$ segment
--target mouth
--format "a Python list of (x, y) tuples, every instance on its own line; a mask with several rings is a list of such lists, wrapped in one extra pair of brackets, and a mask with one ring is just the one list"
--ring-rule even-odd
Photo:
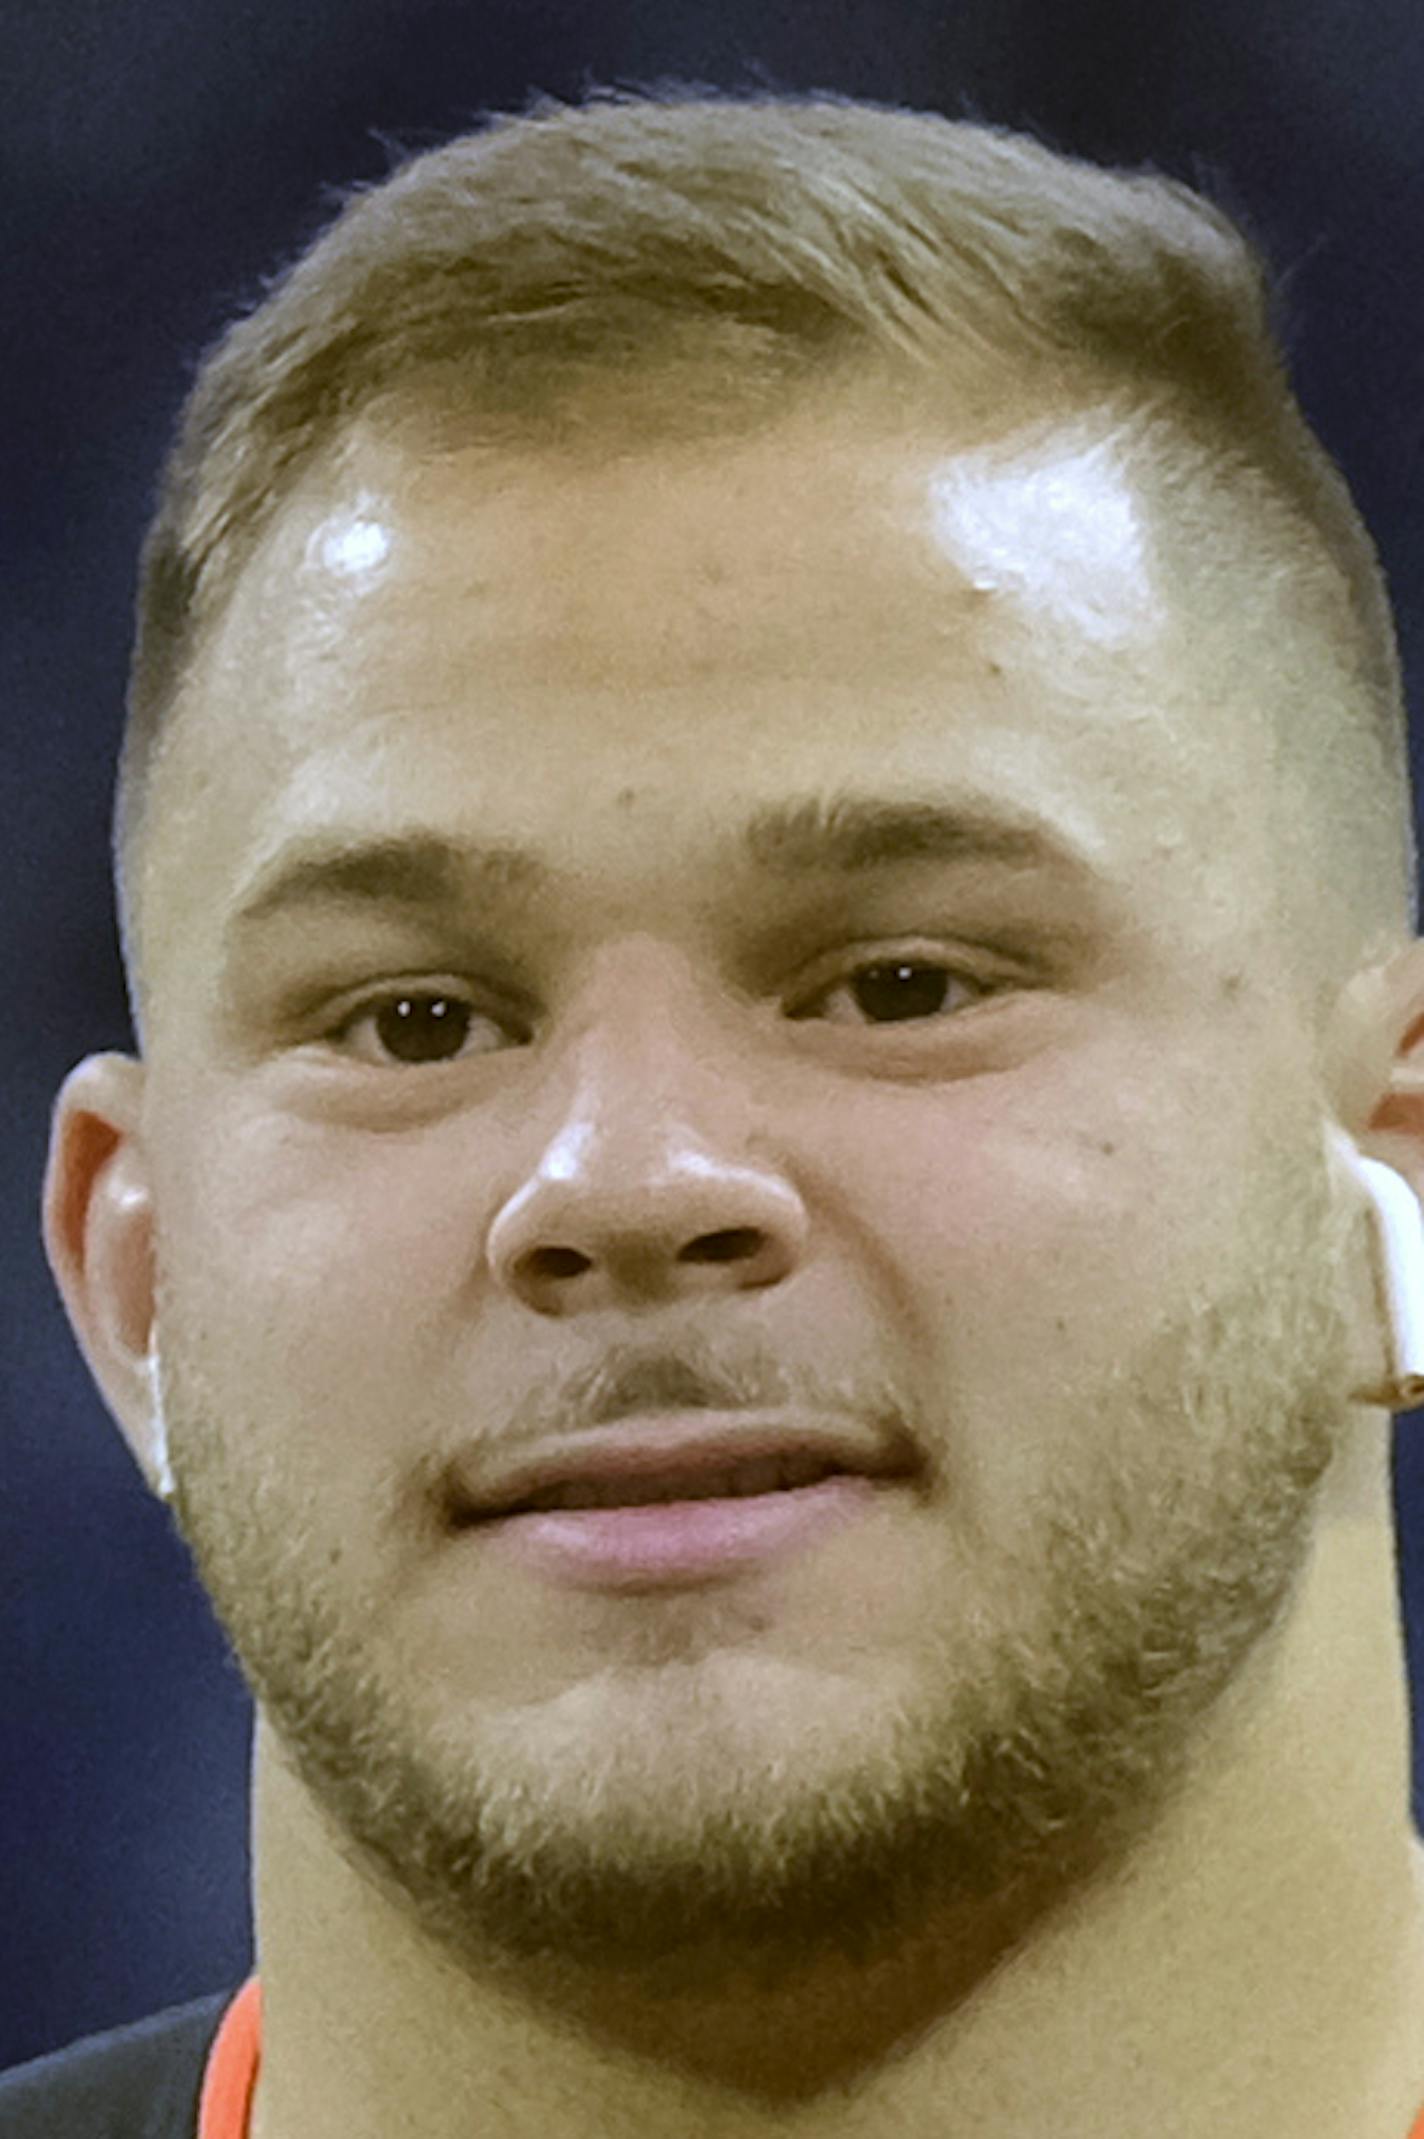
[(703, 1417), (639, 1424), (637, 1430), (590, 1438), (533, 1460), (465, 1510), (459, 1527), (483, 1548), (554, 1584), (581, 1588), (635, 1590), (725, 1581), (807, 1549), (883, 1506), (890, 1487), (904, 1484), (914, 1468), (903, 1446), (878, 1443), (853, 1430)]
[(579, 1433), (537, 1446), (498, 1471), (470, 1476), (455, 1513), (455, 1527), (474, 1548), (551, 1583), (582, 1589), (653, 1589), (729, 1581), (804, 1553), (884, 1508), (890, 1493), (923, 1469), (918, 1451), (901, 1428), (810, 1413), (684, 1412), (633, 1418), (612, 1429)]
[(750, 1459), (721, 1469), (670, 1469), (663, 1473), (606, 1478), (582, 1477), (544, 1487), (482, 1518), (488, 1520), (533, 1513), (673, 1505), (726, 1500), (743, 1500), (805, 1489), (830, 1477), (847, 1475), (834, 1463), (808, 1453)]
[(523, 1513), (646, 1505), (657, 1502), (754, 1497), (811, 1486), (834, 1475), (904, 1477), (919, 1467), (919, 1455), (902, 1429), (868, 1425), (855, 1420), (786, 1413), (687, 1412), (637, 1416), (617, 1426), (557, 1437), (500, 1460), (497, 1452), (476, 1459), (475, 1466), (455, 1479), (455, 1504), (460, 1517), (477, 1521)]

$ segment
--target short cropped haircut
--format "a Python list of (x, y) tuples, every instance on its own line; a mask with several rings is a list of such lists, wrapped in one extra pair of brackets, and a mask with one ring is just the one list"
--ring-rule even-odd
[[(737, 96), (678, 89), (593, 95), (576, 107), (544, 99), (408, 160), (382, 182), (352, 190), (319, 236), (201, 361), (164, 469), (141, 564), (137, 631), (113, 825), (116, 891), (136, 1021), (135, 864), (156, 755), (195, 649), (271, 519), (302, 474), (370, 412), (405, 404), (457, 409), (474, 438), (575, 444), (578, 407), (623, 405), (639, 436), (756, 422), (820, 380), (888, 367), (923, 382), (993, 365), (1051, 385), (1058, 396), (1164, 412), (1192, 460), (1268, 496), (1308, 567), (1330, 579), (1354, 700), (1338, 717), (1379, 798), (1372, 867), (1401, 896), (1414, 898), (1404, 711), (1393, 623), (1377, 557), (1344, 483), (1298, 409), (1276, 337), (1271, 273), (1238, 222), (1189, 186), (1158, 173), (1104, 170), (1008, 129), (826, 96)], [(659, 399), (639, 387), (656, 375), (681, 383)]]

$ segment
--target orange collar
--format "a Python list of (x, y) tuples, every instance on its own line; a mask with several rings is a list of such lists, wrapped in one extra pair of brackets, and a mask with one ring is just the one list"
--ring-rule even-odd
[(261, 2032), (261, 1986), (255, 1973), (241, 1988), (226, 2011), (210, 2051), (201, 2092), (198, 2139), (247, 2139), (252, 2100), (259, 2064)]

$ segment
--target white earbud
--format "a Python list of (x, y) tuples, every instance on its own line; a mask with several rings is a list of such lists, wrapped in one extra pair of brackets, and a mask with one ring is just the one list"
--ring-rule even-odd
[(1344, 1132), (1333, 1128), (1330, 1133), (1336, 1152), (1368, 1198), (1374, 1215), (1376, 1282), (1382, 1318), (1390, 1335), (1390, 1379), (1382, 1389), (1362, 1393), (1361, 1401), (1380, 1403), (1392, 1410), (1410, 1410), (1424, 1404), (1424, 1213), (1418, 1197), (1402, 1175), (1386, 1163), (1367, 1157)]
[(173, 1500), (175, 1489), (175, 1481), (170, 1462), (167, 1425), (162, 1393), (158, 1352), (155, 1345), (147, 1353), (146, 1364), (151, 1394), (154, 1455), (156, 1470), (156, 1487), (160, 1498), (166, 1505)]

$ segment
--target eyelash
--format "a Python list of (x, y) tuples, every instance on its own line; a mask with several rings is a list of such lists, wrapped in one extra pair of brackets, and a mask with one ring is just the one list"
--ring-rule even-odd
[[(950, 961), (914, 955), (893, 953), (859, 961), (819, 988), (807, 1000), (812, 1010), (823, 1004), (840, 989), (866, 975), (881, 972), (936, 973), (949, 985), (962, 982), (975, 991), (971, 1001), (961, 1004), (955, 1012), (935, 1010), (922, 1017), (892, 1018), (878, 1024), (868, 1020), (855, 1029), (873, 1031), (939, 1024), (1005, 991), (1012, 983), (1004, 979), (992, 979)], [(355, 1028), (401, 1002), (457, 1004), (473, 1021), (487, 1015), (495, 1022), (496, 1013), (484, 1011), (459, 989), (427, 984), (388, 988), (360, 1000), (320, 1036), (325, 1043), (348, 1047)], [(380, 1068), (435, 1069), (468, 1059), (462, 1052), (424, 1062), (403, 1062), (399, 1057), (387, 1055), (369, 1066)], [(792, 1012), (793, 1021), (805, 1021), (802, 1013)]]

